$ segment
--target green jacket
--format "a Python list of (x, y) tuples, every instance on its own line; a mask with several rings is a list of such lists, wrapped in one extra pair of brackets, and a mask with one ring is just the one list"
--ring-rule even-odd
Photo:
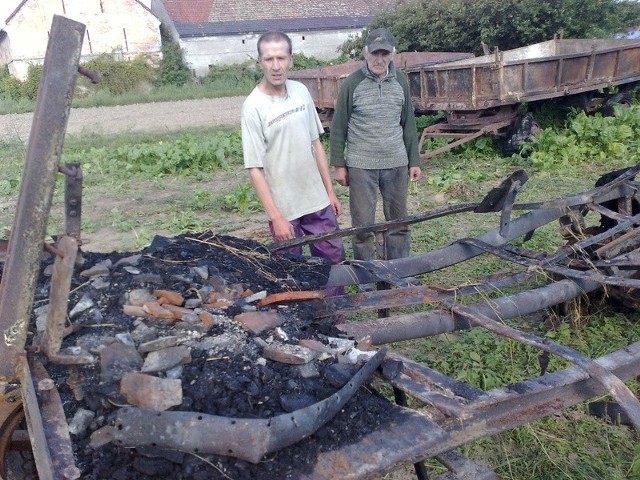
[(369, 169), (380, 169), (393, 168), (405, 165), (412, 166), (420, 166), (420, 161), (415, 118), (406, 76), (390, 62), (388, 75), (381, 81), (369, 71), (366, 64), (360, 69), (348, 76), (341, 85), (330, 129), (330, 165), (335, 166), (345, 166)]

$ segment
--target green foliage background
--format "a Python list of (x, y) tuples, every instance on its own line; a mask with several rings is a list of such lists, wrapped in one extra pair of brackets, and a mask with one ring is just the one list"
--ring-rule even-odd
[(391, 11), (381, 13), (367, 29), (362, 37), (352, 38), (342, 45), (341, 53), (352, 58), (359, 58), (367, 32), (379, 27), (388, 27), (396, 37), (398, 51), (453, 51), (482, 53), (481, 42), (507, 50), (551, 39), (556, 34), (561, 32), (565, 38), (607, 38), (640, 24), (640, 3), (633, 0), (452, 0), (445, 2), (430, 0), (415, 0), (401, 5)]

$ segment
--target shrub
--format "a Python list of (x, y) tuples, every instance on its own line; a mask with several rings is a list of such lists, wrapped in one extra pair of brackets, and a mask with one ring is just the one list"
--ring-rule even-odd
[[(93, 90), (107, 90), (114, 95), (118, 95), (138, 88), (141, 84), (152, 83), (155, 78), (155, 70), (150, 58), (144, 55), (140, 55), (130, 60), (119, 61), (114, 59), (112, 55), (108, 54), (101, 54), (83, 65), (90, 70), (95, 71), (101, 74), (101, 80), (97, 85), (90, 87)], [(85, 78), (80, 80), (87, 86)]]
[(182, 51), (179, 46), (172, 39), (164, 25), (160, 25), (160, 29), (162, 42), (162, 53), (163, 57), (159, 67), (157, 85), (172, 85), (181, 86), (187, 83), (191, 77), (189, 69), (184, 61)]
[(22, 82), (15, 77), (10, 74), (9, 71), (8, 66), (5, 65), (0, 68), (0, 96), (11, 99), (16, 100), (20, 99), (22, 95), (21, 86)]

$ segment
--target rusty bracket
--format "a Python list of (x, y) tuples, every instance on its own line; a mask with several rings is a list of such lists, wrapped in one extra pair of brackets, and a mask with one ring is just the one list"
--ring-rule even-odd
[(90, 79), (92, 83), (96, 84), (100, 82), (102, 79), (101, 73), (92, 71), (81, 65), (79, 65), (78, 68), (78, 73)]
[(65, 324), (67, 316), (69, 295), (75, 261), (77, 256), (78, 247), (77, 243), (73, 237), (65, 236), (59, 239), (58, 244), (58, 249), (61, 250), (62, 256), (57, 256), (54, 262), (52, 276), (45, 331), (42, 340), (42, 349), (49, 356), (55, 355), (59, 352), (63, 339)]
[(116, 415), (114, 440), (118, 445), (129, 447), (155, 446), (183, 451), (231, 456), (255, 463), (260, 462), (264, 455), (274, 452), (291, 445), (311, 435), (335, 416), (364, 383), (370, 378), (381, 363), (386, 353), (386, 349), (381, 349), (364, 365), (344, 387), (326, 399), (302, 409), (268, 419), (231, 418), (192, 412), (169, 411), (161, 412), (130, 407), (120, 409)]
[(81, 230), (82, 202), (83, 177), (81, 167), (79, 163), (72, 163), (65, 166), (73, 174), (66, 174), (65, 183), (65, 234), (74, 236), (80, 243)]

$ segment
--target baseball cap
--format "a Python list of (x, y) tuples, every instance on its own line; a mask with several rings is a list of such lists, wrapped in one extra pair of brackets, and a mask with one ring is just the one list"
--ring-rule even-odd
[(378, 50), (384, 50), (389, 52), (393, 52), (396, 44), (394, 36), (392, 35), (390, 31), (384, 28), (378, 28), (370, 32), (366, 40), (366, 47), (369, 52), (374, 52)]

